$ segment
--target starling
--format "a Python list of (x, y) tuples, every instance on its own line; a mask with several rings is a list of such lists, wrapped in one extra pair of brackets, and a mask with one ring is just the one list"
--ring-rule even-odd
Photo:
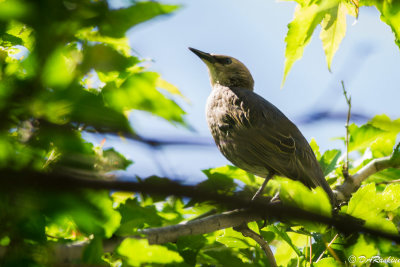
[(325, 179), (319, 164), (308, 142), (296, 126), (275, 106), (257, 94), (253, 92), (254, 81), (249, 71), (243, 63), (231, 56), (209, 54), (193, 48), (188, 48), (195, 54), (207, 65), (212, 87), (212, 91), (207, 101), (206, 114), (208, 126), (217, 146), (223, 155), (237, 167), (261, 177), (265, 178), (264, 183), (254, 196), (253, 199), (259, 196), (262, 192), (269, 179), (276, 175), (284, 176), (294, 180), (298, 180), (310, 188), (321, 187), (327, 192), (333, 207), (336, 203), (334, 194)]

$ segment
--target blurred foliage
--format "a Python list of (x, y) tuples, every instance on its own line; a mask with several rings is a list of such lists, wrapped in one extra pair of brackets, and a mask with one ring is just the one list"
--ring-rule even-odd
[[(79, 0), (0, 0), (0, 167), (2, 171), (11, 169), (23, 173), (26, 169), (44, 173), (61, 172), (88, 179), (112, 179), (110, 172), (124, 170), (133, 162), (112, 148), (104, 149), (104, 141), (99, 145), (93, 145), (82, 138), (82, 132), (110, 133), (129, 136), (135, 133), (127, 118), (128, 110), (143, 110), (160, 117), (176, 125), (186, 126), (184, 112), (171, 97), (179, 97), (187, 101), (177, 88), (163, 79), (158, 73), (148, 71), (140, 64), (143, 60), (133, 55), (124, 33), (133, 26), (174, 11), (179, 7), (155, 2), (132, 1), (129, 6), (119, 9), (110, 9), (106, 1)], [(140, 229), (178, 224), (223, 207), (211, 201), (200, 202), (177, 197), (151, 196), (144, 194), (76, 189), (72, 192), (28, 189), (22, 183), (19, 190), (0, 190), (0, 266), (56, 266), (66, 260), (57, 258), (63, 245), (74, 245), (82, 241), (85, 245), (80, 259), (73, 258), (71, 263), (105, 266), (268, 266), (264, 253), (255, 241), (229, 229), (203, 235), (180, 237), (175, 244), (151, 245), (144, 239), (125, 238), (113, 251), (106, 250), (107, 244), (118, 237), (129, 237), (140, 234)], [(347, 262), (350, 255), (368, 257), (378, 255), (385, 257), (400, 255), (400, 247), (388, 241), (361, 234), (338, 235), (336, 230), (318, 223), (299, 221), (286, 221), (262, 226), (262, 222), (249, 222), (249, 227), (272, 245), (279, 266), (305, 266), (311, 259), (315, 266), (337, 266)], [(315, 27), (322, 21), (324, 26), (321, 35), (329, 63), (342, 37), (343, 12), (358, 15), (358, 1), (297, 1), (300, 6), (290, 27), (287, 40), (291, 63), (287, 63), (288, 68), (299, 58)], [(366, 225), (397, 234), (400, 227), (400, 187), (390, 182), (400, 178), (399, 169), (386, 169), (370, 177), (339, 212), (362, 219)], [(381, 114), (362, 126), (350, 125), (351, 174), (376, 158), (391, 155), (393, 162), (400, 162), (400, 151), (398, 146), (393, 150), (400, 127), (400, 119), (394, 120)], [(196, 186), (212, 192), (251, 197), (264, 180), (232, 166), (203, 170), (206, 178)], [(284, 203), (330, 216), (330, 203), (322, 189), (310, 190), (300, 183), (279, 177), (269, 182), (264, 194), (273, 196), (278, 190)], [(343, 163), (340, 150), (320, 151), (314, 139), (311, 145), (330, 184), (340, 184), (344, 180), (341, 170)], [(396, 9), (389, 10), (388, 4), (395, 6), (398, 2), (360, 1), (360, 5), (376, 5), (382, 14), (382, 19), (396, 31)], [(138, 177), (139, 181), (162, 187), (166, 178), (151, 177), (143, 181)], [(1, 176), (2, 184), (13, 183), (13, 177)], [(335, 23), (338, 34), (327, 26)], [(293, 42), (300, 42), (303, 47), (292, 47)], [(335, 41), (328, 40), (337, 34)], [(325, 246), (332, 241), (330, 249)]]
[[(110, 9), (107, 1), (75, 0), (64, 1), (44, 0), (31, 1), (17, 0), (1, 0), (0, 5), (0, 82), (0, 168), (19, 171), (33, 170), (40, 172), (62, 172), (93, 179), (111, 179), (110, 172), (125, 169), (133, 162), (112, 148), (103, 148), (104, 143), (95, 146), (82, 138), (82, 131), (108, 133), (131, 136), (135, 133), (128, 120), (128, 110), (144, 110), (178, 125), (186, 126), (183, 116), (184, 112), (165, 92), (183, 97), (177, 88), (162, 79), (159, 74), (148, 71), (140, 65), (143, 60), (133, 55), (125, 34), (128, 29), (153, 18), (174, 12), (179, 6), (162, 4), (152, 1), (133, 2), (128, 6), (118, 9)], [(90, 242), (82, 255), (82, 262), (105, 265), (107, 259), (103, 257), (103, 240), (110, 238), (117, 232), (123, 234), (157, 221), (159, 226), (164, 221), (176, 221), (180, 216), (165, 211), (165, 220), (156, 211), (155, 206), (142, 207), (138, 199), (122, 200), (105, 191), (78, 190), (74, 192), (34, 192), (21, 186), (21, 192), (8, 193), (0, 191), (0, 222), (1, 266), (36, 266), (53, 265), (54, 259), (51, 252), (56, 244), (81, 241)], [(134, 244), (126, 242), (118, 249), (119, 255), (124, 255), (124, 248)], [(11, 183), (13, 177), (1, 177)], [(152, 210), (154, 214), (154, 220), (150, 214)], [(134, 214), (147, 215), (142, 217)]]
[(360, 7), (374, 7), (379, 11), (381, 20), (389, 26), (394, 34), (395, 40), (395, 44), (400, 47), (400, 1), (394, 0), (322, 0), (318, 1), (300, 0), (288, 0), (297, 2), (297, 6), (295, 11), (293, 20), (288, 24), (288, 30), (285, 41), (286, 41), (285, 62), (282, 84), (283, 85), (290, 70), (295, 62), (301, 58), (305, 48), (309, 43), (314, 32), (319, 24), (321, 28), (320, 36), (325, 54), (328, 68), (330, 71), (333, 58), (338, 48), (346, 33), (347, 23), (347, 14), (358, 20)]

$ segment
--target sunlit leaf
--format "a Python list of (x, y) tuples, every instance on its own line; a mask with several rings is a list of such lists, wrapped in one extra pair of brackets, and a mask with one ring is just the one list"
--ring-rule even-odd
[(5, 236), (1, 238), (0, 241), (0, 246), (7, 246), (9, 245), (11, 240), (10, 239), (8, 236)]
[(395, 42), (400, 49), (400, 2), (398, 1), (386, 0), (360, 0), (360, 5), (374, 6), (378, 9), (381, 14), (381, 20), (387, 24), (391, 29), (394, 34), (395, 38)]
[(53, 88), (57, 89), (59, 88), (63, 89), (69, 85), (75, 77), (75, 69), (79, 59), (80, 55), (78, 51), (75, 51), (64, 48), (57, 48), (52, 54), (47, 61), (44, 68), (42, 76), (43, 83), (47, 86)]
[(376, 247), (373, 242), (369, 242), (365, 239), (364, 235), (360, 235), (357, 241), (354, 245), (350, 247), (345, 249), (344, 251), (347, 257), (354, 256), (356, 260), (356, 263), (360, 264), (364, 263), (362, 261), (370, 258), (374, 256), (378, 255), (378, 251)]
[(326, 13), (324, 18), (321, 23), (321, 28), (320, 38), (322, 41), (328, 67), (329, 70), (331, 70), (331, 66), (332, 60), (334, 55), (338, 49), (341, 42), (345, 35), (346, 31), (346, 17), (347, 9), (344, 3), (339, 2), (337, 7), (332, 8)]
[(400, 184), (389, 184), (382, 193), (383, 202), (382, 209), (386, 210), (387, 211), (392, 211), (400, 207), (400, 197), (399, 199), (400, 193)]
[[(303, 247), (307, 244), (308, 236), (290, 232), (286, 233), (282, 230), (280, 230), (281, 235), (280, 236), (284, 241), (279, 242), (276, 247), (276, 251), (274, 254), (278, 265), (286, 266), (289, 261), (293, 258), (298, 259), (302, 254), (299, 249), (299, 248)], [(288, 237), (283, 237), (286, 235)], [(274, 232), (277, 233), (279, 232)]]
[(11, 21), (8, 27), (7, 34), (13, 36), (18, 39), (18, 43), (12, 42), (12, 45), (21, 45), (25, 47), (30, 51), (32, 50), (34, 43), (34, 37), (32, 33), (33, 32), (32, 28), (31, 28), (26, 25), (16, 21)]
[(146, 2), (137, 2), (133, 5), (129, 7), (115, 10), (111, 11), (108, 15), (106, 20), (99, 26), (99, 30), (101, 34), (119, 38), (124, 36), (125, 32), (130, 28), (140, 23), (144, 22), (157, 16), (170, 13), (176, 10), (179, 7), (176, 5), (166, 5), (151, 1)]
[(98, 44), (93, 46), (88, 46), (84, 51), (84, 58), (81, 66), (82, 72), (86, 73), (92, 68), (99, 71), (103, 72), (118, 71), (123, 71), (128, 68), (138, 63), (139, 61), (136, 57), (126, 56), (120, 53), (112, 47), (107, 45), (102, 44)]
[(313, 264), (313, 266), (318, 267), (338, 267), (342, 266), (341, 264), (332, 257), (326, 257), (328, 258), (324, 258), (317, 262)]
[(211, 169), (208, 169), (203, 171), (208, 177), (213, 176), (221, 175), (222, 176), (228, 177), (232, 179), (236, 179), (248, 185), (259, 185), (256, 181), (257, 178), (252, 174), (245, 171), (237, 167), (229, 165), (224, 166)]
[(102, 239), (97, 237), (94, 237), (90, 242), (84, 249), (83, 252), (82, 259), (84, 263), (92, 265), (100, 265), (105, 263), (102, 259), (103, 252), (103, 248)]
[(339, 150), (333, 149), (335, 150), (327, 150), (320, 159), (319, 162), (322, 170), (325, 176), (327, 175), (335, 169), (337, 162), (341, 154), (341, 151)]
[(127, 37), (117, 38), (113, 38), (108, 36), (104, 36), (100, 35), (99, 31), (94, 29), (95, 28), (85, 28), (81, 30), (76, 33), (78, 38), (86, 41), (105, 44), (110, 46), (123, 55), (127, 57), (131, 55), (131, 48), (129, 45), (129, 41)]
[(106, 150), (98, 149), (97, 150), (98, 160), (95, 166), (96, 169), (101, 172), (109, 172), (115, 170), (125, 170), (132, 162), (131, 160), (127, 160), (122, 154), (114, 150), (114, 148), (111, 148)]
[(369, 124), (364, 125), (360, 127), (356, 126), (355, 124), (351, 124), (349, 127), (350, 138), (349, 143), (349, 151), (359, 150), (360, 151), (364, 151), (367, 147), (371, 146), (372, 143), (376, 141), (378, 137), (386, 133), (385, 132), (385, 131), (381, 129), (375, 127)]
[(156, 115), (166, 119), (172, 122), (176, 122), (184, 124), (183, 116), (184, 112), (175, 102), (167, 98), (156, 89), (156, 82), (159, 76), (157, 73), (149, 72), (144, 72), (131, 75), (119, 88), (109, 85), (103, 88), (103, 92), (108, 105), (118, 111), (124, 111), (134, 109), (148, 111)]
[(389, 203), (392, 197), (391, 193), (397, 193), (398, 190), (392, 188), (397, 192), (392, 192), (390, 188), (385, 194), (378, 194), (374, 183), (371, 183), (361, 188), (355, 193), (353, 195), (349, 202), (348, 207), (346, 213), (355, 217), (365, 220), (365, 225), (375, 230), (378, 226), (381, 230), (392, 233), (397, 233), (397, 230), (395, 226), (392, 221), (388, 220), (383, 212), (385, 207), (389, 209), (399, 204), (395, 202), (392, 206)]
[(122, 217), (121, 221), (121, 225), (118, 231), (118, 235), (127, 235), (132, 234), (139, 228), (143, 228), (146, 226), (151, 226), (153, 227), (161, 225), (162, 220), (156, 210), (155, 206), (150, 206), (142, 207), (137, 199), (128, 199), (125, 203), (121, 204), (118, 209)]
[(100, 224), (96, 226), (102, 227), (104, 232), (104, 236), (108, 238), (112, 236), (113, 233), (117, 230), (120, 225), (121, 217), (120, 213), (113, 208), (113, 203), (108, 193), (109, 192), (93, 192), (87, 193), (87, 197), (91, 204), (97, 206), (99, 213), (99, 220), (94, 222)]
[(400, 131), (400, 119), (392, 120), (387, 115), (383, 114), (381, 115), (377, 115), (372, 118), (368, 123), (377, 128), (384, 130), (388, 132), (399, 133)]
[(223, 230), (223, 234), (220, 236), (215, 240), (229, 247), (234, 248), (248, 248), (252, 246), (256, 246), (256, 242), (253, 239), (246, 237), (243, 236), (242, 233), (236, 231), (231, 228), (229, 228)]
[(372, 216), (375, 216), (382, 210), (381, 205), (381, 197), (376, 192), (376, 188), (374, 182), (364, 186), (354, 193), (348, 204), (347, 213), (353, 216), (358, 218), (367, 219)]
[(298, 235), (294, 233), (287, 233), (287, 232), (280, 227), (274, 226), (276, 225), (272, 225), (267, 228), (273, 232), (283, 240), (287, 243), (286, 244), (290, 246), (295, 253), (299, 256), (301, 256), (302, 253), (301, 252), (293, 242), (291, 238), (291, 237), (289, 236), (295, 236), (297, 237)]
[(400, 175), (400, 169), (388, 168), (389, 169), (385, 169), (372, 175), (367, 178), (366, 182), (372, 182), (379, 183), (386, 182), (399, 179)]
[(240, 258), (239, 259), (237, 251), (227, 248), (216, 248), (218, 249), (204, 251), (206, 252), (203, 253), (207, 256), (207, 262), (212, 263), (213, 263), (217, 266), (221, 266), (240, 267), (245, 266), (245, 265), (244, 261)]
[(2, 0), (4, 1), (0, 1), (0, 20), (5, 20), (16, 19), (20, 18), (29, 14), (30, 9), (26, 2), (25, 1), (19, 0)]
[(174, 95), (178, 95), (179, 96), (183, 99), (188, 103), (190, 103), (190, 100), (184, 96), (176, 86), (166, 81), (160, 77), (157, 80), (156, 85), (157, 87), (165, 90)]
[(287, 204), (294, 205), (305, 210), (317, 213), (330, 217), (331, 215), (331, 207), (329, 199), (326, 193), (322, 188), (318, 187), (313, 190), (311, 190), (302, 183), (298, 181), (294, 181), (289, 179), (285, 179), (281, 178), (280, 181), (281, 188), (280, 191), (280, 197), (283, 202)]
[(183, 259), (177, 252), (170, 250), (163, 246), (157, 245), (149, 245), (147, 240), (143, 240), (128, 238), (126, 238), (120, 245), (117, 250), (117, 253), (122, 256), (124, 261), (131, 266), (140, 266), (146, 263), (162, 264), (175, 263), (179, 263), (183, 261)]
[(236, 184), (232, 178), (228, 176), (224, 173), (218, 172), (214, 172), (213, 169), (206, 169), (208, 170), (203, 170), (203, 173), (206, 174), (206, 175), (208, 179), (200, 183), (199, 184), (198, 186), (205, 190), (209, 190), (213, 192), (225, 193), (232, 192), (233, 192), (236, 187)]
[(297, 5), (293, 21), (288, 26), (288, 32), (285, 39), (286, 44), (284, 73), (282, 83), (283, 85), (290, 70), (295, 61), (296, 61), (302, 57), (304, 49), (309, 42), (314, 31), (318, 24), (320, 24), (323, 19), (332, 9), (337, 8), (340, 1), (336, 0), (326, 1), (314, 2), (313, 4), (301, 6)]
[(315, 155), (317, 160), (320, 160), (321, 156), (320, 150), (318, 145), (315, 139), (313, 137), (310, 142), (310, 145)]

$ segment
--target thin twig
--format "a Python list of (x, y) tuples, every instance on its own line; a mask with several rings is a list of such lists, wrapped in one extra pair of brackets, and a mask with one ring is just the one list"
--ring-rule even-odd
[(329, 247), (330, 249), (330, 247), (337, 238), (338, 236), (338, 235), (337, 233), (328, 245), (326, 245), (326, 249), (322, 252), (316, 261), (316, 263), (321, 259), (323, 255), (326, 251)]
[(240, 225), (233, 228), (236, 231), (241, 232), (243, 236), (248, 237), (252, 239), (258, 243), (263, 250), (269, 262), (270, 266), (275, 267), (277, 267), (277, 264), (275, 258), (271, 249), (267, 242), (263, 239), (263, 237), (252, 230), (248, 227), (246, 223)]
[(310, 235), (308, 239), (309, 239), (309, 263), (311, 267), (312, 261), (312, 240)]
[(327, 249), (333, 258), (341, 265), (343, 265), (343, 264), (339, 257), (332, 248), (331, 246), (328, 246)]
[(347, 180), (349, 177), (349, 171), (348, 173), (349, 167), (349, 123), (351, 115), (351, 96), (348, 96), (345, 87), (343, 79), (341, 82), (343, 91), (348, 107), (347, 118), (345, 126), (346, 130), (345, 142), (346, 150), (346, 156), (345, 161), (342, 172), (343, 172), (344, 178)]
[(376, 184), (389, 184), (396, 183), (400, 183), (400, 179), (395, 179), (397, 180), (383, 181)]

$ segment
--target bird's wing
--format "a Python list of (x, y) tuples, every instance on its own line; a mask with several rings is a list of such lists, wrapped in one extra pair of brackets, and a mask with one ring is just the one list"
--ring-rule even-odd
[(271, 170), (281, 175), (301, 181), (306, 185), (310, 187), (322, 186), (325, 190), (327, 185), (323, 174), (312, 150), (308, 143), (297, 127), (277, 108), (272, 104), (258, 95), (250, 91), (241, 90), (239, 97), (242, 101), (240, 108), (242, 112), (235, 112), (232, 114), (243, 114), (241, 115), (233, 115), (237, 128), (235, 132), (236, 136), (235, 138), (242, 139), (245, 145), (242, 152), (248, 162), (249, 165), (263, 163)]

